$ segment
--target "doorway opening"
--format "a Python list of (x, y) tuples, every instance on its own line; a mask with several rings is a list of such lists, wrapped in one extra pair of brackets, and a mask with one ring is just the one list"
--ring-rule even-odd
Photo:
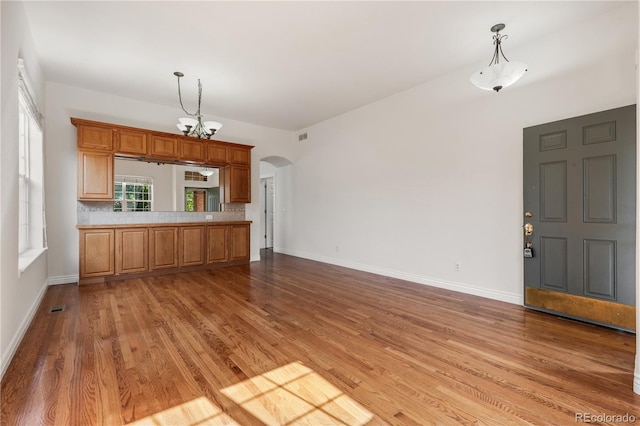
[(282, 180), (284, 175), (280, 174), (280, 181), (278, 180), (279, 173), (278, 169), (294, 164), (290, 160), (279, 156), (264, 157), (260, 161), (260, 226), (261, 232), (260, 245), (260, 249), (277, 251), (278, 245), (278, 201), (277, 197), (278, 189), (278, 185), (283, 185)]

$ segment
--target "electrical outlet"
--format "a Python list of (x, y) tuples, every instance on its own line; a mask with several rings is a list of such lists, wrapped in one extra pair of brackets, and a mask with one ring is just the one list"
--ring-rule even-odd
[(454, 265), (454, 270), (457, 272), (461, 272), (461, 264), (460, 262), (456, 262)]
[(207, 214), (206, 216), (205, 214), (205, 219), (207, 220), (211, 220), (213, 219), (213, 215), (211, 215)]

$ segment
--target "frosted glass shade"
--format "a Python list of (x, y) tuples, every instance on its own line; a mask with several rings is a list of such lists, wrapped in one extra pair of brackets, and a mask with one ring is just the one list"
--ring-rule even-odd
[(184, 125), (190, 125), (193, 129), (198, 123), (198, 121), (196, 119), (184, 117), (183, 118), (179, 118), (179, 122)]
[(218, 122), (214, 121), (205, 121), (204, 124), (205, 129), (209, 130), (213, 129), (216, 131), (218, 131), (222, 126), (222, 124)]
[(471, 76), (470, 81), (479, 88), (485, 90), (495, 90), (496, 92), (503, 88), (511, 85), (521, 78), (527, 70), (526, 64), (519, 62), (505, 62), (507, 61), (483, 67), (482, 69)]
[(209, 176), (213, 175), (214, 171), (211, 169), (206, 168), (199, 171), (199, 172), (201, 175), (209, 177)]

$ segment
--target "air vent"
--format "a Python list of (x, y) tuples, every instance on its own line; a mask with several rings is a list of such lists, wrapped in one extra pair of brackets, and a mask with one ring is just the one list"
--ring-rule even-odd
[(305, 132), (306, 133), (299, 134), (298, 139), (299, 141), (303, 141), (307, 139), (308, 138), (308, 134)]
[(56, 313), (63, 312), (65, 309), (65, 305), (57, 305), (52, 307), (51, 306), (49, 313)]

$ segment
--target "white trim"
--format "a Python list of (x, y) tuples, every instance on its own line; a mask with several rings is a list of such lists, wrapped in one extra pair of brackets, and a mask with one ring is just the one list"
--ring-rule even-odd
[(38, 309), (40, 305), (48, 287), (47, 283), (45, 282), (24, 319), (12, 339), (0, 360), (0, 379), (3, 377), (16, 352)]
[(69, 275), (50, 277), (47, 280), (47, 285), (51, 285), (72, 284), (77, 284), (79, 279), (79, 274), (74, 274), (76, 275)]
[(44, 253), (48, 251), (46, 247), (40, 248), (33, 248), (26, 251), (20, 254), (18, 258), (18, 270), (19, 276), (37, 259)]
[(274, 252), (280, 253), (353, 269), (372, 273), (380, 275), (412, 282), (482, 297), (514, 304), (523, 305), (523, 295), (521, 294), (481, 288), (468, 284), (438, 279), (415, 274), (358, 263), (330, 257), (320, 256), (314, 254), (274, 247)]
[(250, 258), (250, 262), (258, 262), (262, 259), (261, 258), (259, 254), (257, 256), (253, 256)]

